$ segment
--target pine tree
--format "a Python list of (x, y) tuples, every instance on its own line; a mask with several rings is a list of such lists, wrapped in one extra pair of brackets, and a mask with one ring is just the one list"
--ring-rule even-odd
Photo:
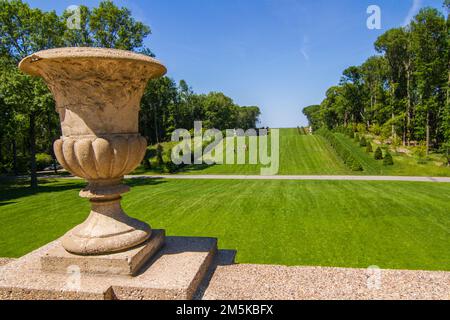
[(363, 136), (360, 141), (359, 144), (360, 142), (360, 147), (367, 147), (367, 141), (364, 136)]
[(392, 158), (391, 154), (387, 151), (383, 161), (383, 163), (385, 166), (389, 166), (394, 164), (393, 158)]
[(383, 155), (382, 150), (380, 147), (377, 147), (377, 148), (374, 155), (375, 160), (381, 160), (383, 159)]

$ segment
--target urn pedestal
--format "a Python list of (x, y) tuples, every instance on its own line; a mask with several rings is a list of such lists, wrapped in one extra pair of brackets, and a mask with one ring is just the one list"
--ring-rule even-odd
[(19, 66), (23, 72), (43, 78), (54, 96), (61, 123), (62, 137), (54, 143), (54, 150), (60, 164), (71, 173), (88, 181), (87, 187), (79, 195), (91, 201), (91, 211), (87, 219), (61, 238), (0, 268), (0, 300), (5, 299), (189, 299), (193, 297), (215, 256), (217, 245), (216, 239), (204, 238), (166, 237), (164, 230), (152, 230), (148, 224), (130, 217), (120, 207), (121, 195), (130, 189), (122, 183), (123, 177), (137, 167), (144, 157), (147, 141), (138, 134), (138, 116), (140, 100), (149, 80), (163, 75), (167, 71), (162, 64), (147, 56), (120, 50), (92, 48), (62, 48), (38, 52), (22, 60)]
[(143, 159), (147, 145), (145, 138), (141, 137), (138, 132), (138, 115), (140, 101), (149, 80), (166, 74), (166, 68), (155, 59), (142, 55), (121, 50), (92, 48), (62, 48), (42, 51), (28, 57), (21, 61), (19, 68), (27, 74), (43, 77), (54, 97), (61, 124), (62, 137), (54, 143), (54, 152), (61, 165), (72, 174), (88, 180), (88, 185), (79, 195), (91, 201), (91, 211), (86, 221), (67, 233), (62, 240), (63, 247), (69, 252), (80, 255), (96, 255), (118, 252), (135, 247), (151, 237), (151, 226), (125, 215), (120, 205), (121, 195), (130, 189), (121, 183), (124, 176), (134, 170)]

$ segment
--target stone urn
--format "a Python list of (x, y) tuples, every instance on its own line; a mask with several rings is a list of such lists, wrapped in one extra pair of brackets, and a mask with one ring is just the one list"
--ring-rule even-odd
[(128, 216), (122, 209), (120, 203), (122, 194), (130, 190), (122, 181), (123, 177), (135, 169), (141, 162), (145, 154), (147, 142), (138, 132), (138, 116), (141, 98), (149, 80), (164, 75), (167, 69), (158, 61), (147, 56), (122, 50), (78, 47), (79, 48), (63, 48), (41, 51), (27, 57), (20, 62), (19, 67), (25, 73), (43, 78), (54, 96), (61, 123), (62, 137), (54, 143), (54, 152), (60, 164), (71, 173), (88, 181), (87, 187), (80, 192), (80, 196), (89, 199), (91, 203), (91, 211), (86, 221), (69, 231), (62, 239), (61, 243), (68, 252), (79, 255), (100, 255), (124, 251), (145, 242), (151, 235), (150, 225)]

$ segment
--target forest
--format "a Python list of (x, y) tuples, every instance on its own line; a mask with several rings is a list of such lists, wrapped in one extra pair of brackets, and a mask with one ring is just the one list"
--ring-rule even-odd
[(351, 66), (344, 70), (339, 84), (328, 89), (325, 98), (320, 105), (307, 106), (303, 111), (315, 131), (322, 127), (333, 130), (349, 129), (362, 133), (368, 132), (381, 138), (389, 144), (409, 146), (423, 146), (427, 153), (431, 150), (448, 152), (450, 145), (450, 105), (449, 98), (450, 72), (449, 55), (450, 37), (449, 32), (450, 22), (449, 18), (450, 0), (443, 2), (443, 11), (433, 8), (423, 8), (407, 26), (388, 30), (377, 39), (374, 45), (378, 54), (370, 57), (361, 66)]
[[(31, 174), (31, 186), (37, 186), (37, 171), (56, 164), (52, 143), (61, 135), (59, 120), (51, 93), (41, 79), (28, 76), (20, 72), (17, 67), (21, 59), (37, 51), (60, 47), (96, 47), (113, 48), (133, 51), (155, 57), (154, 53), (144, 45), (144, 41), (151, 33), (150, 27), (134, 19), (129, 9), (117, 7), (112, 1), (101, 1), (97, 7), (91, 8), (80, 6), (80, 28), (69, 28), (67, 21), (72, 13), (66, 10), (61, 16), (54, 11), (47, 12), (33, 8), (19, 0), (0, 0), (0, 174), (16, 175), (23, 174)], [(259, 120), (260, 111), (257, 106), (238, 106), (231, 98), (220, 92), (211, 92), (207, 94), (196, 94), (185, 80), (176, 81), (166, 76), (149, 82), (141, 103), (140, 126), (140, 133), (147, 138), (149, 145), (169, 140), (173, 130), (177, 128), (192, 129), (195, 121), (203, 121), (204, 128), (216, 128), (220, 130), (231, 128), (255, 128)]]

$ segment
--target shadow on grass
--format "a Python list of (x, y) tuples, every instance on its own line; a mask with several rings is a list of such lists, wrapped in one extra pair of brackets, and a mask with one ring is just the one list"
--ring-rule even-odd
[(204, 164), (197, 164), (189, 165), (184, 167), (177, 171), (180, 172), (194, 172), (204, 170), (211, 167), (215, 166), (217, 164), (211, 164), (211, 165), (203, 163)]
[[(63, 192), (70, 190), (82, 190), (87, 184), (84, 180), (44, 179), (39, 179), (38, 188), (33, 188), (29, 187), (29, 179), (1, 179), (0, 184), (0, 206), (16, 203), (13, 200), (38, 194)], [(147, 186), (156, 185), (166, 182), (161, 179), (129, 179), (124, 182), (131, 187), (138, 186)]]
[(138, 178), (127, 179), (123, 182), (125, 182), (125, 184), (131, 187), (140, 186), (150, 186), (162, 184), (168, 182), (163, 179), (159, 178), (145, 177), (140, 177)]
[(56, 192), (60, 192), (69, 190), (80, 189), (84, 187), (86, 183), (82, 181), (67, 181), (44, 180), (40, 179), (39, 183), (37, 188), (33, 188), (29, 187), (29, 179), (13, 179), (15, 180), (8, 179), (8, 182), (3, 181), (0, 185), (0, 205), (10, 204), (9, 200), (17, 199), (42, 193)]
[(179, 173), (202, 171), (210, 167), (212, 167), (216, 165), (214, 164), (210, 165), (206, 164), (202, 163), (204, 164), (194, 164), (183, 166), (178, 167), (174, 172), (168, 172), (166, 167), (162, 166), (153, 166), (150, 168), (146, 168), (142, 166), (141, 166), (136, 169), (131, 173), (129, 174), (136, 175), (173, 175)]
[(0, 202), (0, 207), (3, 206), (11, 204), (15, 204), (17, 202), (9, 201), (7, 202)]

